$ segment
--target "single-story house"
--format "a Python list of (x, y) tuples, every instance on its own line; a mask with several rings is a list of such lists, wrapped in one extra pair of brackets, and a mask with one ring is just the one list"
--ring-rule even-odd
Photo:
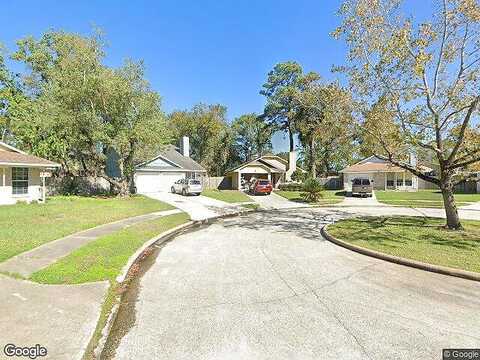
[[(352, 181), (356, 178), (367, 178), (373, 181), (373, 186), (375, 190), (394, 190), (415, 191), (421, 189), (428, 189), (433, 188), (431, 184), (419, 178), (408, 171), (392, 164), (386, 160), (375, 156), (371, 156), (339, 171), (343, 174), (344, 189), (348, 192), (352, 190)], [(434, 171), (427, 167), (419, 165), (418, 167), (425, 173)]]
[(146, 193), (171, 191), (170, 190), (174, 182), (181, 179), (201, 179), (206, 176), (207, 172), (204, 168), (190, 157), (189, 144), (189, 137), (182, 137), (179, 150), (173, 145), (167, 145), (155, 158), (140, 164), (136, 168), (134, 178), (137, 193)]
[(231, 178), (232, 189), (241, 189), (242, 185), (242, 181), (249, 181), (253, 178), (260, 179), (266, 179), (270, 180), (275, 188), (281, 183), (286, 181), (287, 173), (289, 169), (289, 161), (286, 160), (278, 156), (272, 155), (265, 155), (246, 162), (231, 170), (227, 171), (226, 176)]
[(52, 174), (48, 171), (60, 167), (60, 165), (54, 162), (45, 159), (30, 155), (10, 145), (0, 142), (0, 205), (13, 204), (19, 201), (24, 201), (29, 202), (42, 200), (45, 192), (44, 179)]

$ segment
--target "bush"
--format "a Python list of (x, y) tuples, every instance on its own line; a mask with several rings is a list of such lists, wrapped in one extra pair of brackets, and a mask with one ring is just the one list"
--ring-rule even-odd
[(308, 179), (307, 179), (303, 185), (303, 191), (301, 194), (301, 196), (305, 201), (310, 202), (317, 202), (320, 198), (324, 197), (322, 193), (324, 189), (320, 182), (316, 179), (312, 178)]
[(284, 183), (279, 185), (279, 190), (286, 191), (303, 191), (303, 184), (299, 183)]
[(308, 174), (307, 173), (297, 169), (297, 170), (294, 171), (291, 176), (291, 179), (296, 182), (300, 182), (300, 183), (305, 181)]

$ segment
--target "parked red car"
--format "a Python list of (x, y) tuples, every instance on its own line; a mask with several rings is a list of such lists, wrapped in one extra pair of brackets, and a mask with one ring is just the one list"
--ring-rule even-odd
[(271, 182), (268, 180), (259, 179), (254, 181), (254, 182), (250, 188), (250, 192), (254, 195), (260, 194), (264, 194), (268, 195), (273, 191), (273, 187)]

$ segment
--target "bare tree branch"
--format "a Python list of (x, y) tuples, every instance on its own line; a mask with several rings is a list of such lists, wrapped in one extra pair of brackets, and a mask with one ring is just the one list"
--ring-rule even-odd
[(471, 104), (465, 117), (461, 127), (460, 132), (455, 145), (452, 151), (447, 159), (447, 163), (451, 163), (455, 157), (460, 147), (463, 143), (463, 142), (465, 135), (466, 130), (470, 122), (471, 117), (473, 113), (476, 109), (480, 101), (480, 96), (477, 96)]

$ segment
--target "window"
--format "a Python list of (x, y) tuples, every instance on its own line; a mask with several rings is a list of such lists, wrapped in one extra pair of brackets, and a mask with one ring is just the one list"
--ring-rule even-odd
[(401, 179), (397, 179), (397, 186), (403, 186), (403, 178), (399, 178)]
[(17, 195), (28, 194), (28, 168), (12, 168), (12, 191), (14, 195)]
[(362, 179), (362, 185), (370, 185), (370, 183), (369, 179)]
[(189, 184), (192, 185), (201, 185), (201, 182), (198, 180), (189, 180)]
[(394, 185), (394, 180), (387, 180), (387, 187), (393, 187)]

